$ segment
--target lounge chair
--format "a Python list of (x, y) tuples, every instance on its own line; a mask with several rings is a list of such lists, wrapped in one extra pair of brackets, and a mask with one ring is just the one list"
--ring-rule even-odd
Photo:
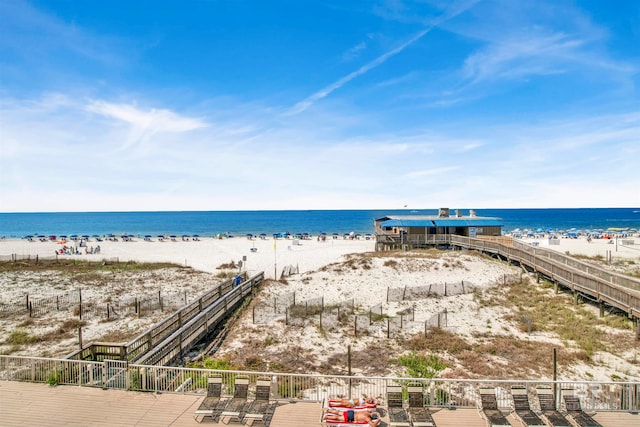
[(533, 411), (531, 409), (529, 402), (527, 389), (524, 387), (513, 386), (511, 392), (514, 404), (514, 409), (517, 416), (525, 426), (532, 427), (547, 427), (546, 423)]
[(256, 394), (255, 398), (248, 406), (242, 422), (245, 424), (251, 425), (255, 422), (261, 422), (263, 425), (268, 426), (272, 417), (266, 417), (267, 414), (272, 414), (275, 410), (277, 404), (276, 402), (270, 403), (270, 399), (271, 383), (270, 379), (258, 379), (256, 383)]
[(402, 386), (387, 386), (386, 390), (389, 420), (389, 427), (411, 427), (408, 414), (404, 408)]
[[(221, 399), (222, 381), (221, 377), (208, 378), (207, 394), (193, 415), (196, 421), (200, 422), (207, 416), (214, 417), (214, 412)], [(202, 415), (202, 419), (197, 419)]]
[(227, 400), (227, 401), (219, 416), (220, 419), (223, 423), (228, 424), (233, 421), (241, 424), (247, 402), (249, 379), (247, 378), (236, 378), (234, 389), (234, 394), (232, 398)]
[(408, 386), (408, 411), (411, 421), (413, 427), (435, 427), (436, 425), (429, 409), (425, 406), (425, 402), (423, 388), (422, 386)]
[(582, 427), (603, 427), (589, 415), (582, 410), (579, 398), (575, 396), (572, 389), (563, 389), (562, 394), (566, 411), (568, 414), (576, 424)]
[(479, 409), (482, 416), (487, 422), (488, 426), (493, 427), (511, 427), (511, 425), (504, 414), (499, 410), (495, 393), (495, 389), (493, 388), (484, 387), (479, 389), (481, 407)]
[(560, 413), (557, 409), (554, 392), (551, 388), (538, 388), (537, 391), (538, 398), (542, 415), (548, 422), (550, 424), (555, 427), (572, 427), (572, 425), (563, 414)]

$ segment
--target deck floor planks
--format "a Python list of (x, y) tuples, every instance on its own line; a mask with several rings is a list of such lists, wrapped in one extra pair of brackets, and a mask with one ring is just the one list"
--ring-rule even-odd
[[(176, 427), (199, 426), (192, 415), (204, 396), (194, 395), (144, 393), (71, 386), (51, 387), (45, 384), (8, 381), (0, 381), (0, 425), (9, 426), (123, 426), (157, 427), (170, 425)], [(278, 406), (271, 423), (271, 427), (284, 427), (321, 426), (320, 419), (322, 411), (321, 404), (316, 402), (299, 402)], [(476, 409), (439, 410), (433, 409), (433, 415), (438, 427), (485, 427), (485, 423)], [(599, 412), (593, 417), (605, 427), (637, 427), (640, 423), (640, 415), (618, 412)], [(225, 425), (221, 423), (215, 423), (208, 417), (200, 424), (212, 426)], [(519, 426), (511, 414), (508, 419), (515, 426)], [(387, 416), (382, 419), (388, 421)]]

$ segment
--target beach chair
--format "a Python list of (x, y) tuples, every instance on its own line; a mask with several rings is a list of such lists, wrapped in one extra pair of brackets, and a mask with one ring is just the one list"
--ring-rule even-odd
[(513, 386), (511, 390), (512, 397), (514, 404), (515, 415), (520, 419), (525, 426), (532, 427), (547, 427), (546, 423), (533, 411), (531, 409), (528, 397), (528, 393), (526, 387)]
[(390, 427), (411, 427), (409, 416), (404, 407), (403, 396), (403, 391), (401, 386), (397, 386), (387, 386), (386, 390), (387, 398), (387, 409), (390, 421), (389, 424)]
[(554, 427), (572, 427), (572, 425), (563, 414), (560, 413), (557, 409), (554, 393), (552, 389), (547, 387), (543, 388), (541, 387), (536, 390), (543, 418)]
[[(214, 417), (214, 412), (221, 399), (222, 381), (222, 377), (215, 377), (211, 378), (208, 378), (207, 394), (199, 406), (194, 413), (194, 417), (199, 423), (207, 416)], [(203, 418), (199, 419), (200, 415)]]
[(578, 397), (574, 395), (573, 389), (563, 389), (562, 394), (566, 411), (575, 424), (581, 427), (603, 427), (589, 415), (582, 410), (580, 401)]
[(219, 416), (221, 421), (226, 424), (233, 422), (241, 423), (247, 403), (249, 380), (248, 378), (236, 378), (234, 389), (234, 394), (232, 398), (228, 399)]
[(262, 379), (258, 379), (256, 383), (256, 392), (255, 399), (251, 402), (249, 404), (244, 415), (242, 422), (245, 424), (252, 425), (256, 422), (259, 422), (268, 427), (268, 422), (270, 422), (270, 417), (266, 423), (265, 415), (274, 411), (275, 411), (276, 403), (270, 403), (271, 381), (267, 377)]
[(511, 425), (504, 414), (499, 410), (495, 392), (495, 388), (484, 387), (479, 389), (480, 399), (480, 406), (479, 410), (483, 418), (487, 421), (487, 425), (491, 427), (511, 427)]
[(436, 425), (430, 411), (425, 405), (425, 401), (423, 389), (421, 385), (410, 386), (407, 387), (408, 393), (408, 408), (407, 410), (413, 427), (435, 427)]

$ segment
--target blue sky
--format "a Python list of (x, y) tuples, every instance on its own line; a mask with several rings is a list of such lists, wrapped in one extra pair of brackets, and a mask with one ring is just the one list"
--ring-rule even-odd
[(0, 212), (54, 211), (329, 209), (426, 208), (640, 207), (640, 1), (427, 1), (257, 0), (143, 1), (38, 1), (0, 0)]

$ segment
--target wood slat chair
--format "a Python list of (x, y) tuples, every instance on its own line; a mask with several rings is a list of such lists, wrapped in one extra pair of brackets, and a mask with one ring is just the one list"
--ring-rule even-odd
[(431, 413), (425, 405), (425, 398), (423, 388), (422, 386), (410, 386), (407, 387), (408, 393), (408, 407), (407, 411), (409, 415), (413, 427), (435, 427), (436, 425)]
[[(207, 416), (214, 417), (214, 412), (221, 399), (222, 383), (222, 377), (213, 377), (208, 379), (207, 390), (207, 394), (199, 406), (194, 413), (194, 417), (199, 423)], [(203, 418), (199, 419), (200, 415)]]
[(263, 378), (256, 381), (256, 392), (255, 399), (251, 402), (249, 404), (244, 415), (242, 423), (252, 425), (256, 422), (259, 422), (268, 427), (271, 417), (267, 418), (265, 417), (269, 412), (274, 413), (276, 405), (276, 402), (270, 403), (271, 385), (271, 381), (267, 378)]
[(234, 389), (234, 394), (232, 398), (227, 400), (227, 402), (219, 416), (220, 420), (227, 425), (231, 422), (241, 423), (247, 403), (249, 383), (249, 378), (242, 378), (238, 377), (235, 382)]
[(562, 394), (566, 411), (571, 419), (578, 425), (581, 427), (602, 427), (601, 424), (596, 421), (589, 415), (582, 410), (580, 401), (578, 397), (574, 395), (574, 389), (563, 389)]
[(392, 427), (411, 427), (411, 425), (408, 414), (404, 407), (403, 392), (402, 386), (387, 386), (386, 390), (387, 398), (387, 409), (390, 421), (389, 426)]
[(533, 411), (531, 409), (528, 397), (528, 393), (526, 387), (513, 386), (511, 390), (512, 397), (514, 404), (514, 409), (516, 414), (525, 425), (531, 427), (547, 427), (546, 423)]
[(504, 414), (499, 410), (495, 392), (495, 388), (484, 387), (479, 389), (480, 399), (480, 406), (479, 410), (483, 418), (487, 421), (487, 425), (491, 427), (511, 427), (511, 425)]
[(572, 427), (572, 425), (563, 414), (558, 411), (557, 409), (554, 392), (551, 388), (545, 387), (541, 387), (536, 389), (542, 415), (553, 427)]

